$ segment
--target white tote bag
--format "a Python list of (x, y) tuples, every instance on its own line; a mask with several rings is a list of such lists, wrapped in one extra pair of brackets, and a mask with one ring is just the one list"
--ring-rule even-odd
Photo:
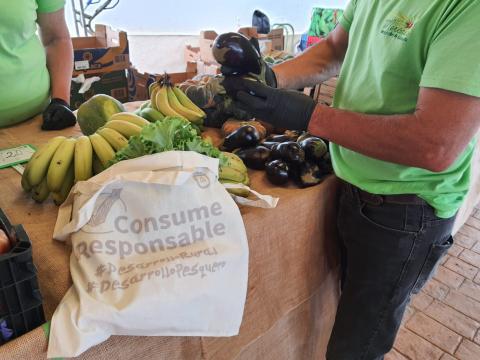
[[(74, 357), (114, 335), (153, 336), (232, 336), (238, 334), (243, 314), (248, 278), (248, 246), (245, 229), (238, 207), (225, 189), (218, 181), (218, 160), (192, 152), (167, 152), (118, 163), (87, 182), (78, 183), (60, 209), (53, 237), (61, 241), (71, 241), (72, 251), (70, 266), (73, 285), (56, 310), (52, 319), (48, 353), (48, 357)], [(277, 200), (263, 196), (262, 205), (275, 206)]]

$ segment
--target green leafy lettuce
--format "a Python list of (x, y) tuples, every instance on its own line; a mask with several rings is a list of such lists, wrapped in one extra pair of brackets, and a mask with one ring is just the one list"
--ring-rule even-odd
[(128, 144), (129, 145), (117, 152), (115, 158), (109, 163), (112, 165), (120, 161), (137, 158), (146, 155), (175, 150), (182, 151), (194, 151), (207, 156), (218, 158), (223, 162), (224, 161), (220, 150), (207, 141), (203, 140), (198, 134), (197, 129), (188, 121), (182, 118), (174, 117), (168, 117), (164, 119), (148, 125), (144, 127), (139, 135), (130, 137)]

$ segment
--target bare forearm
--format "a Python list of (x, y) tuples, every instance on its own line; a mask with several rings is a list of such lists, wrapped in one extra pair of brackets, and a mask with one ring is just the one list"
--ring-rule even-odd
[(418, 167), (434, 171), (442, 171), (452, 163), (463, 149), (466, 144), (453, 144), (448, 140), (460, 134), (455, 133), (453, 127), (451, 131), (443, 132), (441, 136), (432, 132), (430, 126), (425, 126), (420, 113), (411, 114), (382, 116), (384, 115), (370, 115), (340, 110), (320, 105), (316, 108), (309, 126), (309, 132), (327, 139), (339, 145), (367, 156), (381, 160), (408, 166)]
[(69, 103), (70, 97), (70, 88), (73, 65), (73, 50), (71, 40), (62, 38), (53, 41), (45, 46), (47, 57), (47, 66), (49, 70), (51, 85), (51, 98), (59, 98)]
[(306, 51), (302, 54), (291, 60), (273, 67), (277, 80), (278, 88), (297, 89), (316, 85), (338, 74), (341, 65), (341, 61), (328, 41), (324, 39), (317, 44)]

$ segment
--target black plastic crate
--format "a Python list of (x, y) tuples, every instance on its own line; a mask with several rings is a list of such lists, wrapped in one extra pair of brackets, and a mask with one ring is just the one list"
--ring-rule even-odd
[(0, 345), (42, 325), (45, 321), (42, 301), (37, 278), (37, 270), (33, 263), (32, 256), (31, 242), (22, 225), (13, 226), (0, 208), (0, 228), (6, 232), (7, 236), (12, 237), (15, 239), (9, 252), (5, 254), (0, 255)]

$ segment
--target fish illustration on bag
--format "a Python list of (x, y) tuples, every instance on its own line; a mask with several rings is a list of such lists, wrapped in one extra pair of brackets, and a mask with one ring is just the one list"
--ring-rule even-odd
[(104, 224), (110, 211), (115, 203), (120, 200), (126, 212), (127, 210), (126, 205), (120, 196), (122, 189), (113, 189), (111, 193), (103, 194), (99, 196), (108, 195), (105, 197), (100, 205), (96, 207), (87, 225), (94, 227)]

